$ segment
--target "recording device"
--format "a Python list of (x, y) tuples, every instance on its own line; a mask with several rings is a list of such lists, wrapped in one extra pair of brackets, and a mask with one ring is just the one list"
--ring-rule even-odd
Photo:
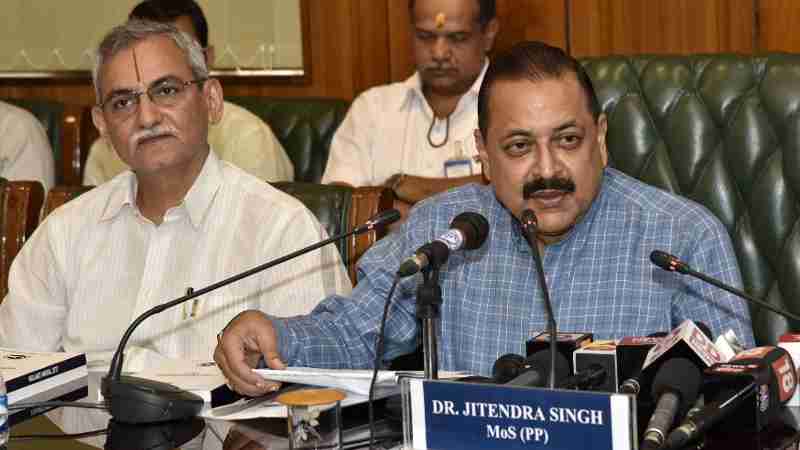
[(576, 350), (573, 354), (574, 375), (563, 381), (561, 387), (569, 389), (590, 390), (608, 392), (616, 392), (618, 384), (618, 366), (617, 345), (612, 341), (597, 341)]
[[(526, 209), (522, 211), (520, 219), (524, 236), (530, 247), (543, 297), (547, 321), (547, 331), (550, 338), (549, 344), (550, 358), (550, 364), (549, 387), (554, 389), (556, 377), (557, 328), (551, 302), (538, 244), (536, 237), (538, 226), (538, 220), (534, 212), (530, 209)], [(571, 357), (566, 359), (571, 362)], [(531, 355), (530, 350), (527, 355)]]
[(800, 320), (800, 316), (783, 309), (774, 306), (762, 300), (755, 298), (743, 291), (728, 285), (703, 273), (695, 271), (686, 263), (674, 256), (665, 252), (658, 250), (653, 250), (650, 255), (651, 262), (657, 266), (667, 271), (672, 271), (692, 276), (737, 296), (751, 303), (759, 306), (787, 318), (794, 320)]
[(686, 444), (703, 436), (706, 432), (725, 419), (731, 429), (746, 430), (756, 432), (762, 430), (789, 400), (795, 391), (797, 382), (795, 368), (791, 358), (785, 350), (779, 347), (758, 347), (741, 352), (729, 362), (717, 364), (706, 370), (708, 379), (705, 395), (707, 400), (703, 408), (670, 433), (665, 444), (668, 449), (681, 448)]
[[(568, 361), (570, 374), (574, 372), (573, 359), (573, 353), (579, 349), (589, 345), (593, 342), (593, 334), (580, 332), (557, 332), (556, 347), (556, 352)], [(526, 342), (526, 355), (531, 356), (545, 350), (549, 351), (551, 340), (548, 332), (540, 332)]]
[(153, 307), (136, 318), (126, 330), (112, 359), (108, 374), (101, 382), (102, 393), (111, 415), (118, 422), (134, 424), (162, 422), (185, 419), (196, 415), (201, 409), (204, 403), (201, 397), (170, 384), (129, 376), (122, 376), (123, 357), (125, 345), (138, 325), (148, 317), (217, 289), (354, 234), (360, 234), (393, 222), (400, 218), (400, 214), (395, 208), (378, 214), (353, 230), (332, 237), (223, 280), (174, 300)]
[(550, 350), (539, 352), (525, 359), (524, 365), (518, 371), (514, 377), (502, 383), (503, 384), (515, 386), (540, 387), (550, 384), (549, 379), (550, 373), (554, 372), (557, 380), (565, 379), (569, 374), (568, 361), (561, 355), (557, 353), (555, 370), (551, 372), (550, 363)]
[(658, 370), (653, 381), (652, 396), (657, 399), (656, 407), (645, 431), (641, 449), (645, 450), (661, 448), (676, 417), (683, 416), (696, 400), (701, 386), (702, 378), (700, 370), (695, 363), (684, 358), (673, 358), (664, 362)]
[(477, 249), (484, 243), (489, 231), (489, 225), (485, 217), (478, 213), (472, 212), (463, 212), (455, 217), (450, 224), (450, 229), (438, 238), (420, 247), (413, 255), (402, 262), (397, 272), (397, 276), (404, 277), (410, 276), (430, 266), (441, 267), (447, 260), (451, 252), (463, 249), (470, 250)]

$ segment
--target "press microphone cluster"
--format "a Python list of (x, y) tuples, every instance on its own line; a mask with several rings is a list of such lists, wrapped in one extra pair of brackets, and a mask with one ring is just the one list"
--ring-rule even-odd
[(351, 230), (329, 238), (258, 266), (171, 301), (156, 306), (143, 313), (132, 322), (123, 335), (111, 362), (108, 375), (101, 382), (102, 393), (111, 415), (118, 422), (133, 424), (162, 422), (186, 419), (195, 416), (201, 409), (204, 403), (201, 397), (172, 385), (136, 377), (122, 375), (124, 349), (133, 332), (140, 323), (151, 316), (217, 289), (275, 266), (287, 261), (355, 234), (361, 234), (396, 221), (400, 218), (400, 214), (395, 208), (377, 214), (362, 225)]

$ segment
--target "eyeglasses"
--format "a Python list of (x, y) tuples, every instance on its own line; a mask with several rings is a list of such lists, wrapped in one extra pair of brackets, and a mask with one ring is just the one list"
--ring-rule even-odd
[(121, 120), (126, 119), (136, 112), (141, 101), (141, 96), (146, 93), (151, 102), (160, 107), (171, 107), (175, 106), (184, 98), (187, 87), (193, 84), (201, 84), (207, 80), (207, 78), (196, 79), (185, 81), (175, 78), (166, 78), (155, 82), (143, 91), (128, 90), (118, 91), (114, 93), (98, 105), (103, 110), (109, 114), (116, 120)]

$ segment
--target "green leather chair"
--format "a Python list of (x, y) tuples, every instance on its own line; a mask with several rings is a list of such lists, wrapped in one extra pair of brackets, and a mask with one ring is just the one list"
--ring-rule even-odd
[(247, 109), (268, 123), (286, 150), (294, 166), (296, 182), (320, 183), (327, 161), (330, 143), (334, 133), (346, 114), (349, 103), (343, 100), (324, 98), (281, 98), (259, 97), (226, 97), (226, 100), (237, 104)]
[[(755, 56), (721, 54), (686, 56), (613, 56), (581, 60), (593, 81), (609, 125), (607, 140), (611, 165), (646, 182), (683, 195), (704, 205), (714, 213), (728, 229), (736, 250), (746, 292), (800, 315), (800, 134), (800, 55), (774, 54)], [(800, 325), (757, 307), (750, 307), (757, 343), (777, 343), (777, 337), (788, 330), (797, 330)]]

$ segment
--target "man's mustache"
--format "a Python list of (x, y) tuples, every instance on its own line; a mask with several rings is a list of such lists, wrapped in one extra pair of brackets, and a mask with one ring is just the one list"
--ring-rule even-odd
[(553, 190), (562, 191), (567, 193), (571, 193), (575, 191), (576, 187), (573, 181), (569, 179), (556, 177), (557, 178), (539, 178), (524, 184), (523, 189), (523, 198), (526, 199), (533, 197), (533, 195), (540, 191), (547, 190)]
[(129, 139), (130, 148), (135, 149), (143, 140), (163, 136), (173, 136), (175, 135), (172, 129), (166, 126), (161, 125), (150, 128), (139, 130), (133, 133)]

